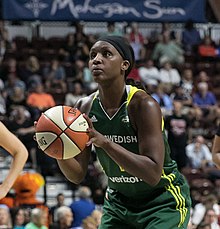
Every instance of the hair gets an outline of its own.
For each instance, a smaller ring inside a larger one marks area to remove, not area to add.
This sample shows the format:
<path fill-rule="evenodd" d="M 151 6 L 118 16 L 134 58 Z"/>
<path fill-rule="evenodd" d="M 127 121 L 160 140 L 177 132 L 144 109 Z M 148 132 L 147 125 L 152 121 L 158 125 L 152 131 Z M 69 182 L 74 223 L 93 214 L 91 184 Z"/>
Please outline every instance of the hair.
<path fill-rule="evenodd" d="M 62 206 L 58 208 L 56 212 L 57 220 L 60 221 L 60 219 L 64 218 L 67 212 L 70 211 L 72 212 L 70 207 L 66 206 Z"/>
<path fill-rule="evenodd" d="M 41 217 L 42 213 L 42 210 L 39 208 L 35 208 L 31 210 L 31 220 Z"/>
<path fill-rule="evenodd" d="M 77 197 L 85 199 L 90 198 L 92 193 L 91 194 L 91 189 L 89 187 L 85 186 L 81 186 L 81 188 L 80 186 L 76 192 L 76 195 Z"/>

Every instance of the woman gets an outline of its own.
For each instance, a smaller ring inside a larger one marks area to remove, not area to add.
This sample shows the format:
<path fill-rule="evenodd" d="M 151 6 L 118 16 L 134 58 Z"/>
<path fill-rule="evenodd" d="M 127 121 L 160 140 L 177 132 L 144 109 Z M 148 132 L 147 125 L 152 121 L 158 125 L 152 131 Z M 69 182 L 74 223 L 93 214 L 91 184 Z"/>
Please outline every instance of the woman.
<path fill-rule="evenodd" d="M 125 80 L 131 70 L 134 63 L 134 56 L 132 48 L 122 37 L 112 36 L 106 36 L 98 39 L 91 49 L 90 54 L 89 67 L 92 73 L 94 79 L 98 84 L 98 91 L 78 101 L 76 106 L 83 112 L 89 123 L 88 133 L 90 137 L 85 150 L 74 158 L 66 160 L 57 160 L 62 171 L 69 180 L 77 184 L 83 180 L 86 174 L 92 144 L 95 146 L 96 152 L 103 168 L 108 177 L 108 188 L 106 194 L 102 219 L 99 228 L 145 228 L 149 229 L 170 228 L 186 228 L 187 226 L 190 214 L 190 204 L 189 189 L 187 183 L 177 169 L 176 163 L 170 159 L 169 150 L 165 136 L 161 112 L 159 105 L 153 98 L 144 91 L 130 85 L 126 85 Z"/>
<path fill-rule="evenodd" d="M 23 144 L 15 135 L 10 132 L 2 122 L 0 122 L 0 146 L 4 148 L 13 158 L 11 166 L 7 176 L 6 177 L 0 185 L 0 199 L 4 198 L 7 194 L 11 188 L 19 174 L 22 170 L 24 165 L 25 165 L 28 155 L 28 151 L 27 150 Z"/>

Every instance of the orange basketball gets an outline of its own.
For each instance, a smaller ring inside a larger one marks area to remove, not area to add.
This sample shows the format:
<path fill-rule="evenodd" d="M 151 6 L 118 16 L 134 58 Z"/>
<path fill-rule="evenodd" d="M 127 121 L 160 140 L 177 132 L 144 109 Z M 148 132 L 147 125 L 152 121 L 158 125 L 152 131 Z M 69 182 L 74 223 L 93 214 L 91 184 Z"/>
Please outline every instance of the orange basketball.
<path fill-rule="evenodd" d="M 36 128 L 36 139 L 39 146 L 41 150 L 51 157 L 58 159 L 67 159 L 75 156 L 85 149 L 86 143 L 89 139 L 87 132 L 88 124 L 86 120 L 78 109 L 67 106 L 63 106 L 59 105 L 51 108 L 44 112 L 40 117 L 37 123 Z"/>

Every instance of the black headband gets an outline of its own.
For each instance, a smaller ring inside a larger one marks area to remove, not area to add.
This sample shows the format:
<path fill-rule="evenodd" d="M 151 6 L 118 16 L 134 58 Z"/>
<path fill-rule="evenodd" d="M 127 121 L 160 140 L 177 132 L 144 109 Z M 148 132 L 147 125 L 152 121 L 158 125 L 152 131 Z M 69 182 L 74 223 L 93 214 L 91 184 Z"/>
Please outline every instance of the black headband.
<path fill-rule="evenodd" d="M 104 41 L 109 43 L 115 47 L 120 54 L 124 60 L 128 60 L 130 64 L 129 68 L 125 71 L 125 76 L 126 76 L 130 73 L 132 68 L 133 68 L 134 62 L 134 53 L 133 49 L 130 45 L 128 41 L 124 38 L 120 36 L 102 36 L 104 37 L 100 37 L 97 41 Z"/>

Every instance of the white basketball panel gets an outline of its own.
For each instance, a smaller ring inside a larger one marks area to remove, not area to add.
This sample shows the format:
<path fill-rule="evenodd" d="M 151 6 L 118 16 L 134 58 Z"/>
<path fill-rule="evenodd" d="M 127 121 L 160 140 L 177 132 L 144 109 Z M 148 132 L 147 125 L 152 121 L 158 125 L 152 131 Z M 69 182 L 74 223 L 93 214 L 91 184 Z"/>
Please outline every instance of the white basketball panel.
<path fill-rule="evenodd" d="M 63 154 L 63 159 L 66 159 L 71 158 L 75 156 L 81 152 L 81 151 L 75 143 L 64 133 L 63 132 L 60 136 L 60 137 L 63 142 L 64 147 Z"/>
<path fill-rule="evenodd" d="M 49 132 L 38 132 L 40 133 L 36 133 L 36 139 L 39 146 L 43 151 L 57 138 L 57 135 L 53 133 Z"/>
<path fill-rule="evenodd" d="M 61 130 L 65 130 L 67 127 L 67 126 L 64 121 L 63 115 L 63 111 L 62 106 L 56 106 L 54 107 L 53 107 L 49 109 L 45 112 L 44 113 L 44 114 L 60 127 Z"/>
<path fill-rule="evenodd" d="M 70 125 L 70 127 L 69 128 L 74 131 L 79 132 L 86 132 L 88 127 L 89 127 L 87 122 L 85 118 L 84 118 L 82 114 Z"/>

